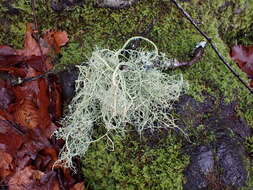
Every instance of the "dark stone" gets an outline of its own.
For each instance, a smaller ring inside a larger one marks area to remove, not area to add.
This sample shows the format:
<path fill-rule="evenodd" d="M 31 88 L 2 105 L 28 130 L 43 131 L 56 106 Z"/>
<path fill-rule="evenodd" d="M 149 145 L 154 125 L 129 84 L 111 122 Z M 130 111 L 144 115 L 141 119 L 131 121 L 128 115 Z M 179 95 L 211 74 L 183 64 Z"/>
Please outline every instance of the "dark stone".
<path fill-rule="evenodd" d="M 190 155 L 191 156 L 191 160 L 189 165 L 188 166 L 185 171 L 185 175 L 187 179 L 187 181 L 183 188 L 186 190 L 197 190 L 205 188 L 207 188 L 208 184 L 208 181 L 206 176 L 210 173 L 213 172 L 214 166 L 214 156 L 212 151 L 210 147 L 206 146 L 200 146 L 195 148 Z"/>
<path fill-rule="evenodd" d="M 9 105 L 15 101 L 15 97 L 11 90 L 7 88 L 3 87 L 0 87 L 0 109 L 7 109 Z"/>
<path fill-rule="evenodd" d="M 78 76 L 78 72 L 76 68 L 71 68 L 71 69 L 63 71 L 58 74 L 59 75 L 60 83 L 62 88 L 62 92 L 63 102 L 65 103 L 69 103 L 71 101 L 75 94 L 75 80 L 77 80 Z"/>
<path fill-rule="evenodd" d="M 200 190 L 209 189 L 216 190 L 231 189 L 236 190 L 246 185 L 247 177 L 247 172 L 244 163 L 246 157 L 244 149 L 242 145 L 246 138 L 252 134 L 252 131 L 244 119 L 239 117 L 236 111 L 237 102 L 234 102 L 227 104 L 222 100 L 218 102 L 212 96 L 207 96 L 204 102 L 199 102 L 187 95 L 183 95 L 180 99 L 176 107 L 176 111 L 183 122 L 179 123 L 180 127 L 184 128 L 187 132 L 198 129 L 199 124 L 204 126 L 202 135 L 197 133 L 198 137 L 195 137 L 194 142 L 199 145 L 188 144 L 185 147 L 186 152 L 190 155 L 190 163 L 185 170 L 186 183 L 184 185 L 184 190 Z M 212 136 L 208 142 L 206 139 L 205 133 Z"/>
<path fill-rule="evenodd" d="M 51 7 L 54 11 L 59 12 L 63 11 L 68 8 L 71 8 L 75 6 L 80 6 L 85 3 L 83 0 L 51 0 Z"/>
<path fill-rule="evenodd" d="M 220 177 L 222 182 L 227 185 L 238 188 L 243 186 L 246 185 L 247 176 L 247 172 L 244 166 L 243 161 L 243 149 L 240 145 L 229 138 L 226 139 L 224 138 L 217 142 L 217 159 L 218 167 L 219 167 L 221 171 L 221 175 Z"/>

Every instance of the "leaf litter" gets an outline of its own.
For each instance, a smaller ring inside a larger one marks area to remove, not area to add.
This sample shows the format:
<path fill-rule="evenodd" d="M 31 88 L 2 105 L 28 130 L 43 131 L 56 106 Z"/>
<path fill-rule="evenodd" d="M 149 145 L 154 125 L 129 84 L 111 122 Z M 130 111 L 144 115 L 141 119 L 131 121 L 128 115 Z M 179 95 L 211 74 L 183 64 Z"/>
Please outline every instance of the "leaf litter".
<path fill-rule="evenodd" d="M 12 84 L 12 79 L 35 77 L 44 73 L 53 68 L 52 61 L 52 57 L 60 52 L 60 48 L 68 42 L 68 37 L 66 32 L 49 30 L 43 33 L 42 37 L 36 41 L 35 37 L 35 31 L 32 23 L 28 23 L 24 43 L 24 48 L 17 50 L 6 45 L 0 46 L 0 127 L 0 176 L 1 186 L 5 187 L 10 190 L 52 190 L 65 189 L 80 190 L 84 188 L 84 184 L 73 178 L 69 169 L 57 168 L 53 168 L 53 164 L 57 159 L 61 143 L 53 139 L 52 134 L 58 127 L 56 121 L 61 115 L 61 87 L 56 76 L 50 76 L 47 78 L 41 78 L 14 86 Z"/>

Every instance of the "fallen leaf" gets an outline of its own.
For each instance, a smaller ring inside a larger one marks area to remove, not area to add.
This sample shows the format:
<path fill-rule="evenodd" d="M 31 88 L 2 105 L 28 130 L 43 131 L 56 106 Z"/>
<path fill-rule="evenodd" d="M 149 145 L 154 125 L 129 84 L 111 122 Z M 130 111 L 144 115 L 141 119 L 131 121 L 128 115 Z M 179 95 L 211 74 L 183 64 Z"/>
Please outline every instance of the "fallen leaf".
<path fill-rule="evenodd" d="M 23 101 L 21 101 L 17 107 L 15 114 L 15 119 L 17 123 L 23 126 L 25 126 L 31 129 L 33 129 L 39 126 L 41 120 L 39 110 L 34 103 L 34 101 L 33 103 L 30 97 L 23 99 Z"/>
<path fill-rule="evenodd" d="M 0 152 L 0 180 L 1 180 L 9 175 L 13 172 L 13 162 L 12 164 L 13 159 L 11 155 L 5 152 L 1 151 Z"/>
<path fill-rule="evenodd" d="M 12 155 L 14 155 L 16 154 L 18 149 L 20 148 L 24 141 L 23 137 L 22 136 L 12 125 L 10 121 L 6 120 L 1 113 L 0 118 L 0 151 L 3 151 L 8 153 Z"/>
<path fill-rule="evenodd" d="M 33 169 L 30 165 L 22 170 L 18 171 L 15 175 L 11 177 L 8 184 L 9 186 L 9 190 L 60 190 L 60 188 L 54 171 L 46 173 Z"/>
<path fill-rule="evenodd" d="M 253 79 L 253 46 L 246 46 L 239 45 L 232 47 L 230 51 L 230 55 L 231 57 L 237 64 L 242 71 L 245 72 L 250 79 Z M 250 86 L 253 87 L 253 83 L 251 80 L 250 82 Z"/>
<path fill-rule="evenodd" d="M 44 72 L 49 69 L 44 69 L 49 66 L 48 65 L 47 63 L 48 55 L 52 55 L 52 53 L 59 53 L 60 51 L 60 47 L 64 46 L 69 40 L 66 32 L 64 31 L 47 31 L 42 37 L 42 38 L 36 40 L 33 36 L 34 36 L 35 32 L 34 26 L 32 23 L 28 23 L 25 35 L 24 48 L 22 49 L 16 50 L 8 46 L 0 46 L 0 65 L 3 66 L 10 66 L 18 63 L 24 61 L 35 69 Z"/>
<path fill-rule="evenodd" d="M 60 50 L 60 47 L 64 46 L 69 40 L 66 32 L 64 31 L 60 32 L 62 31 L 47 31 L 43 37 L 51 47 L 53 47 L 57 54 Z"/>
<path fill-rule="evenodd" d="M 80 183 L 78 183 L 74 185 L 74 186 L 69 189 L 71 190 L 85 190 L 84 185 L 84 183 L 82 182 Z"/>
<path fill-rule="evenodd" d="M 45 54 L 48 52 L 44 49 L 41 49 L 39 44 L 37 42 L 33 37 L 34 31 L 34 25 L 32 23 L 28 23 L 26 27 L 26 30 L 24 42 L 24 49 L 20 50 L 17 50 L 17 55 L 20 55 L 26 57 L 26 59 L 28 59 L 32 56 L 42 56 L 40 55 Z"/>

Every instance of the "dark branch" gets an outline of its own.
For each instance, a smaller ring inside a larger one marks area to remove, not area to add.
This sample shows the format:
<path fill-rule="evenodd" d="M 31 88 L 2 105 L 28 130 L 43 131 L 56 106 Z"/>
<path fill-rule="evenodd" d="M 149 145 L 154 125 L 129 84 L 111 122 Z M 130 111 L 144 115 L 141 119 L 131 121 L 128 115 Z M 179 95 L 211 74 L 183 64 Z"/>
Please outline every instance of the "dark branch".
<path fill-rule="evenodd" d="M 19 78 L 18 80 L 13 81 L 11 85 L 13 86 L 20 85 L 26 82 L 30 82 L 41 78 L 45 78 L 50 74 L 56 74 L 52 71 L 48 71 L 44 73 L 33 77 L 25 78 L 21 79 L 23 78 Z"/>
<path fill-rule="evenodd" d="M 0 119 L 0 121 L 5 123 L 9 126 L 13 128 L 15 131 L 21 135 L 25 135 L 26 133 L 19 125 L 14 122 L 7 120 Z"/>
<path fill-rule="evenodd" d="M 234 70 L 227 62 L 220 52 L 219 51 L 215 44 L 212 42 L 211 38 L 200 29 L 196 23 L 192 18 L 183 8 L 180 4 L 178 4 L 176 0 L 171 0 L 182 13 L 198 31 L 210 44 L 212 48 L 215 52 L 219 58 L 225 65 L 233 74 L 249 91 L 249 92 L 253 94 L 253 90 L 248 86 L 246 82 L 242 79 L 240 77 Z"/>

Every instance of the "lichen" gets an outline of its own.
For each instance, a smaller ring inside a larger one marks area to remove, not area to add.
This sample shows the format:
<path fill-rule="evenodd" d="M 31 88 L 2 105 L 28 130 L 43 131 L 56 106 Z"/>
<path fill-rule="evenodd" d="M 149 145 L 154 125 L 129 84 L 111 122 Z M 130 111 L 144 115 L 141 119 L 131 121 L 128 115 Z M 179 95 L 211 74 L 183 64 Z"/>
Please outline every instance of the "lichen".
<path fill-rule="evenodd" d="M 90 59 L 83 65 L 77 66 L 79 73 L 78 79 L 76 81 L 76 94 L 68 107 L 69 111 L 62 120 L 62 127 L 55 131 L 55 135 L 57 139 L 63 139 L 65 144 L 60 154 L 60 159 L 56 162 L 68 167 L 74 168 L 72 160 L 76 155 L 83 158 L 90 144 L 101 139 L 102 137 L 110 139 L 109 135 L 113 132 L 122 133 L 129 131 L 129 125 L 134 126 L 134 128 L 141 135 L 143 131 L 148 129 L 155 130 L 163 128 L 170 129 L 180 129 L 176 124 L 174 119 L 171 115 L 173 104 L 187 88 L 188 84 L 183 80 L 182 75 L 172 75 L 166 74 L 157 68 L 148 68 L 159 61 L 162 68 L 167 64 L 171 65 L 175 62 L 168 60 L 164 55 L 160 55 L 156 46 L 153 42 L 145 38 L 139 37 L 133 37 L 127 41 L 125 45 L 120 50 L 114 51 L 107 49 L 99 49 L 94 51 Z M 135 50 L 124 50 L 129 43 L 138 39 L 142 39 L 154 45 L 155 51 Z M 99 126 L 105 129 L 106 133 L 97 139 L 92 139 L 93 131 L 99 121 L 103 123 Z"/>

